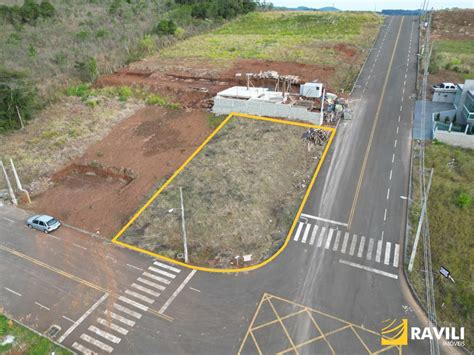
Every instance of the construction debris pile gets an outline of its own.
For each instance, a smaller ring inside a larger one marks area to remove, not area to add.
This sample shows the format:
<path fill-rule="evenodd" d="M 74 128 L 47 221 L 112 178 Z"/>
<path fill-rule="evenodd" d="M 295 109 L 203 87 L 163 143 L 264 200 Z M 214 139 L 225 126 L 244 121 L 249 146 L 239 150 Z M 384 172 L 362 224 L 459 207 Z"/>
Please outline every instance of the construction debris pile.
<path fill-rule="evenodd" d="M 323 100 L 324 100 L 324 106 L 326 107 L 324 110 L 324 116 L 323 118 L 326 123 L 332 123 L 336 122 L 340 119 L 351 119 L 351 114 L 352 112 L 348 106 L 347 100 L 342 97 L 337 97 L 337 95 L 330 93 L 325 93 Z"/>
<path fill-rule="evenodd" d="M 311 151 L 313 147 L 318 146 L 324 146 L 327 142 L 329 138 L 330 134 L 330 132 L 326 130 L 310 128 L 300 137 L 305 141 L 307 142 L 308 146 L 308 151 Z"/>

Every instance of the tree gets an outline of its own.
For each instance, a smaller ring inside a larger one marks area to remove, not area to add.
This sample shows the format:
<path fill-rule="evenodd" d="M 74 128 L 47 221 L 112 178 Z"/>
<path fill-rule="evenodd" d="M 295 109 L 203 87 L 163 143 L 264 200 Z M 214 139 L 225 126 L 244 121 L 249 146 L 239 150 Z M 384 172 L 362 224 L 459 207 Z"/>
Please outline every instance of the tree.
<path fill-rule="evenodd" d="M 14 129 L 18 129 L 22 126 L 23 122 L 30 120 L 32 118 L 32 114 L 37 105 L 36 95 L 36 89 L 24 82 L 0 82 L 0 133 Z"/>
<path fill-rule="evenodd" d="M 177 27 L 176 23 L 172 20 L 161 20 L 157 25 L 154 30 L 153 32 L 156 34 L 161 35 L 172 35 L 176 33 Z"/>
<path fill-rule="evenodd" d="M 81 61 L 77 61 L 74 67 L 78 70 L 80 76 L 82 81 L 88 82 L 96 80 L 99 75 L 99 73 L 96 59 L 92 57 L 86 57 L 85 59 Z"/>

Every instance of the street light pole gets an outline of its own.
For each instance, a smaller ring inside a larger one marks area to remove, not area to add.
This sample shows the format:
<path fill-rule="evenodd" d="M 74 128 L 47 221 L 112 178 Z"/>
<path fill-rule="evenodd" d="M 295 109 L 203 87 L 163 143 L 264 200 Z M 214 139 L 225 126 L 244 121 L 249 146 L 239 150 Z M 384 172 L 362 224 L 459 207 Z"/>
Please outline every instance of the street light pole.
<path fill-rule="evenodd" d="M 184 205 L 183 198 L 182 187 L 180 187 L 180 193 L 181 207 L 182 227 L 183 235 L 184 253 L 184 257 L 185 263 L 189 263 L 188 255 L 187 240 L 185 224 Z"/>

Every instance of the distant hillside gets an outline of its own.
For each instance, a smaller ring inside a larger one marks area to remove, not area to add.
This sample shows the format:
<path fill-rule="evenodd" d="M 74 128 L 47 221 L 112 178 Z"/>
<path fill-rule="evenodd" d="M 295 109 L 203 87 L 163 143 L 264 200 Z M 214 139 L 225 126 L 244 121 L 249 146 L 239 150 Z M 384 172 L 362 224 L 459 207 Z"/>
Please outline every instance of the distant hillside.
<path fill-rule="evenodd" d="M 313 8 L 304 6 L 300 6 L 298 7 L 293 8 L 285 7 L 277 7 L 276 9 L 284 11 L 313 11 L 332 12 L 340 12 L 341 10 L 334 7 L 329 6 L 320 8 Z"/>

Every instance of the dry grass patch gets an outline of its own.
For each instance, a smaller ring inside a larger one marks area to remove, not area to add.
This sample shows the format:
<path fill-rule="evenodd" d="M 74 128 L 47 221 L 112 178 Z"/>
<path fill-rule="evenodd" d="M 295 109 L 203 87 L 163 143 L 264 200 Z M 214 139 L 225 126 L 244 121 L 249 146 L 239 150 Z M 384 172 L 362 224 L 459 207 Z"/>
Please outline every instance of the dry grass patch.
<path fill-rule="evenodd" d="M 119 240 L 159 254 L 179 260 L 183 251 L 179 189 L 183 188 L 185 216 L 190 264 L 226 268 L 236 267 L 234 256 L 252 254 L 252 261 L 246 265 L 259 263 L 272 255 L 282 246 L 321 156 L 324 147 L 319 146 L 309 152 L 306 143 L 300 138 L 307 128 L 303 127 L 239 117 L 232 117 L 227 123 L 198 154 L 171 182 L 150 205 L 121 236 Z"/>
<path fill-rule="evenodd" d="M 98 105 L 91 107 L 76 97 L 65 97 L 61 101 L 49 106 L 38 114 L 38 119 L 31 123 L 23 130 L 0 136 L 0 158 L 5 160 L 11 157 L 14 161 L 22 181 L 29 191 L 35 194 L 45 190 L 49 184 L 49 178 L 58 170 L 73 159 L 82 155 L 90 144 L 100 141 L 112 128 L 114 124 L 129 116 L 144 105 L 137 102 L 124 103 L 114 99 L 102 97 Z M 4 188 L 4 181 L 0 178 L 0 189 Z"/>

